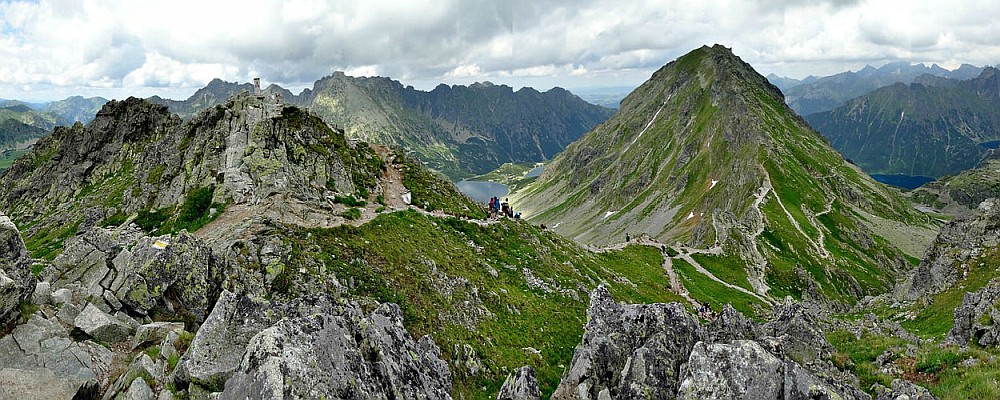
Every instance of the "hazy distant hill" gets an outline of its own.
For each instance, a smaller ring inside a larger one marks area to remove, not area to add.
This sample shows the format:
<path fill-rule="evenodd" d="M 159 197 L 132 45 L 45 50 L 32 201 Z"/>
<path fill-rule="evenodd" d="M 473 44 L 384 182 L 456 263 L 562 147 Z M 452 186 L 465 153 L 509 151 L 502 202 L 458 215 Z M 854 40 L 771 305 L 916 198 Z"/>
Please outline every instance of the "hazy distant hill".
<path fill-rule="evenodd" d="M 53 101 L 46 104 L 39 109 L 41 111 L 56 115 L 66 122 L 71 123 L 78 121 L 85 124 L 94 119 L 96 114 L 108 100 L 101 97 L 96 97 L 86 98 L 79 96 L 72 96 L 62 100 Z"/>

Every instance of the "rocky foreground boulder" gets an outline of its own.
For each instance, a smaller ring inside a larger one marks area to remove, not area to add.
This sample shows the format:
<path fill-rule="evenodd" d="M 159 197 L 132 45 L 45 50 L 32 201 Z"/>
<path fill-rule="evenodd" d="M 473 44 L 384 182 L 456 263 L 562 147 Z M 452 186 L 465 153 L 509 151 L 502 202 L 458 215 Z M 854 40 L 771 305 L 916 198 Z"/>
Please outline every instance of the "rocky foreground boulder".
<path fill-rule="evenodd" d="M 553 395 L 552 399 L 655 398 L 673 398 L 677 391 L 681 366 L 686 362 L 695 344 L 703 340 L 706 335 L 696 318 L 686 312 L 683 306 L 677 303 L 640 305 L 627 305 L 616 303 L 606 288 L 602 284 L 591 293 L 584 336 L 574 353 L 573 360 Z"/>
<path fill-rule="evenodd" d="M 616 303 L 602 284 L 592 292 L 585 335 L 552 399 L 682 398 L 687 399 L 726 399 L 735 398 L 758 399 L 871 399 L 869 395 L 853 386 L 835 369 L 823 359 L 832 348 L 823 336 L 812 315 L 797 303 L 788 301 L 777 306 L 774 320 L 759 326 L 733 310 L 727 310 L 705 328 L 679 304 L 628 305 Z"/>
<path fill-rule="evenodd" d="M 957 219 L 943 226 L 939 234 L 932 244 L 916 269 L 894 289 L 895 297 L 901 300 L 915 300 L 926 299 L 951 287 L 968 272 L 968 262 L 983 254 L 984 250 L 996 247 L 1000 240 L 1000 199 L 988 199 L 980 203 L 976 212 L 967 217 Z"/>
<path fill-rule="evenodd" d="M 945 343 L 967 346 L 971 343 L 977 343 L 982 346 L 990 346 L 995 347 L 1000 345 L 1000 327 L 996 321 L 1000 321 L 1000 311 L 997 307 L 1000 303 L 1000 280 L 993 279 L 983 288 L 975 292 L 967 292 L 964 297 L 962 305 L 954 310 L 954 325 L 946 338 Z"/>
<path fill-rule="evenodd" d="M 31 273 L 31 261 L 19 232 L 15 225 L 7 216 L 0 214 L 0 330 L 18 317 L 19 305 L 30 298 L 35 287 L 35 280 Z"/>
<path fill-rule="evenodd" d="M 384 303 L 367 315 L 355 304 L 323 296 L 307 297 L 285 302 L 258 300 L 224 291 L 205 323 L 197 334 L 175 373 L 174 383 L 195 397 L 208 396 L 214 391 L 222 399 L 269 398 L 324 398 L 360 399 L 399 398 L 450 399 L 452 376 L 437 347 L 428 335 L 415 341 L 402 326 L 402 314 L 398 306 Z"/>

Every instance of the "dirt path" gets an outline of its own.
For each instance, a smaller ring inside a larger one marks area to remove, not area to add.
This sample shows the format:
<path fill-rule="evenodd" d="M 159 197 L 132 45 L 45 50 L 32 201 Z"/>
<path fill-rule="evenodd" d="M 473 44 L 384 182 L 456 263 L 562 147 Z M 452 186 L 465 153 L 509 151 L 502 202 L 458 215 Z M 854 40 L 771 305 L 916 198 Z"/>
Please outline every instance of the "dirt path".
<path fill-rule="evenodd" d="M 721 284 L 731 289 L 739 291 L 751 296 L 770 306 L 773 305 L 771 301 L 751 291 L 739 286 L 731 284 L 719 278 L 703 267 L 691 257 L 690 253 L 682 252 L 677 257 L 684 260 L 694 267 L 696 271 Z"/>
<path fill-rule="evenodd" d="M 382 195 L 384 199 L 386 207 L 397 209 L 403 209 L 407 207 L 407 203 L 403 197 L 409 194 L 409 190 L 405 188 L 403 181 L 402 166 L 394 162 L 394 156 L 391 149 L 385 146 L 372 146 L 373 148 L 383 161 L 386 167 L 383 172 L 380 183 L 382 190 Z"/>

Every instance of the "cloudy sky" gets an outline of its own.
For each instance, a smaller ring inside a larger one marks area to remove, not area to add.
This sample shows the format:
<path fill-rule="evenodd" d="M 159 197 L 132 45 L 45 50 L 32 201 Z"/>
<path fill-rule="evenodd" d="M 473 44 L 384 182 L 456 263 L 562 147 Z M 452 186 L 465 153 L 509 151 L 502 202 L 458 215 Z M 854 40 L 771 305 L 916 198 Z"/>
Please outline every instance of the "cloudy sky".
<path fill-rule="evenodd" d="M 554 87 L 637 86 L 658 67 L 702 44 L 723 43 L 761 72 L 800 78 L 810 74 L 823 75 L 899 60 L 939 64 L 952 69 L 961 63 L 1000 64 L 1000 1 L 850 0 L 808 1 L 782 0 L 631 0 L 627 1 L 471 0 L 349 0 L 228 1 L 44 0 L 22 1 L 0 0 L 0 98 L 36 101 L 57 99 L 76 94 L 120 99 L 128 95 L 185 98 L 212 79 L 245 82 L 255 76 L 297 91 L 338 69 L 356 76 L 385 75 L 425 90 L 443 82 L 460 85 L 484 80 L 516 86 L 532 86 L 542 90 Z"/>

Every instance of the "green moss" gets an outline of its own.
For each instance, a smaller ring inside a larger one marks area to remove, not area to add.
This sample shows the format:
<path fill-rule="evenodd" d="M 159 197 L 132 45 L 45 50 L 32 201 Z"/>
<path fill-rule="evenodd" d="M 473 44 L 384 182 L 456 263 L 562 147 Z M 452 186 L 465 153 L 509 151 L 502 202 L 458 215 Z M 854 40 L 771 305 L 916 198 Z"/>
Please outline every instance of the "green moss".
<path fill-rule="evenodd" d="M 364 200 L 356 199 L 352 195 L 345 196 L 335 195 L 333 202 L 336 204 L 343 204 L 349 207 L 362 207 L 366 205 L 366 203 Z"/>
<path fill-rule="evenodd" d="M 353 208 L 353 207 L 344 211 L 344 212 L 340 215 L 349 220 L 357 220 L 361 218 L 361 211 L 357 208 Z"/>
<path fill-rule="evenodd" d="M 20 315 L 23 321 L 27 321 L 33 314 L 39 310 L 39 306 L 34 304 L 29 301 L 19 303 L 18 307 Z"/>
<path fill-rule="evenodd" d="M 25 240 L 25 244 L 33 258 L 52 260 L 63 250 L 63 242 L 68 238 L 76 234 L 82 221 L 78 219 L 76 222 L 56 228 L 43 229 L 36 232 Z"/>
<path fill-rule="evenodd" d="M 148 210 L 142 210 L 138 212 L 134 222 L 146 232 L 153 232 L 162 226 L 170 217 L 169 210 L 156 210 L 152 211 Z"/>
<path fill-rule="evenodd" d="M 206 217 L 209 210 L 212 204 L 212 199 L 214 192 L 214 186 L 197 188 L 189 192 L 182 206 L 179 214 L 177 220 L 179 224 L 191 224 L 200 219 Z"/>
<path fill-rule="evenodd" d="M 159 164 L 153 168 L 150 172 L 147 177 L 146 182 L 152 184 L 158 184 L 162 178 L 165 170 L 165 166 L 163 164 Z"/>

